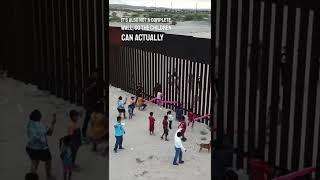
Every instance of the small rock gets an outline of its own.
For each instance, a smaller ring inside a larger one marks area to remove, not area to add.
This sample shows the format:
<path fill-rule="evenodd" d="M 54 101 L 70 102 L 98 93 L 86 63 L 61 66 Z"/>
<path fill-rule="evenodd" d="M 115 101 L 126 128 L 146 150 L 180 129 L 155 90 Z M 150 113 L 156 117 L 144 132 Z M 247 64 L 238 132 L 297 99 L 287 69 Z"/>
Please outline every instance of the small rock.
<path fill-rule="evenodd" d="M 143 163 L 144 161 L 139 158 L 136 158 L 136 162 L 139 163 Z"/>
<path fill-rule="evenodd" d="M 202 137 L 201 140 L 204 141 L 208 139 L 206 137 Z"/>
<path fill-rule="evenodd" d="M 209 133 L 207 131 L 203 130 L 201 130 L 200 133 L 202 135 L 207 135 Z"/>
<path fill-rule="evenodd" d="M 142 176 L 146 174 L 147 173 L 149 172 L 147 171 L 143 171 L 141 175 Z"/>

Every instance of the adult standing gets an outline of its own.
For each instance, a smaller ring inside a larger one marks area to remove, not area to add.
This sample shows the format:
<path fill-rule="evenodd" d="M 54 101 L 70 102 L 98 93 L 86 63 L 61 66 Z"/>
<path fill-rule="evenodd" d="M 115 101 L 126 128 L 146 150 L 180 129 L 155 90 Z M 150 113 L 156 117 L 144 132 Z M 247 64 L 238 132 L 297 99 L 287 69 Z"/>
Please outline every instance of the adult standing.
<path fill-rule="evenodd" d="M 115 130 L 115 135 L 116 141 L 114 149 L 114 152 L 117 152 L 118 148 L 121 149 L 125 149 L 122 147 L 123 137 L 124 133 L 125 135 L 125 131 L 123 125 L 121 123 L 121 118 L 119 115 L 117 118 L 117 122 L 114 126 Z"/>
<path fill-rule="evenodd" d="M 156 84 L 153 90 L 155 95 L 156 94 L 159 92 L 162 92 L 162 85 L 160 83 L 156 83 Z"/>
<path fill-rule="evenodd" d="M 181 121 L 183 117 L 183 111 L 182 106 L 183 105 L 179 104 L 178 105 L 176 108 L 176 119 L 179 121 Z"/>
<path fill-rule="evenodd" d="M 173 162 L 173 165 L 178 165 L 177 161 L 179 157 L 179 163 L 182 164 L 185 162 L 182 159 L 183 151 L 186 152 L 186 150 L 182 144 L 182 139 L 181 141 L 182 136 L 182 132 L 181 134 L 182 128 L 179 128 L 176 133 L 175 136 L 175 154 Z"/>
<path fill-rule="evenodd" d="M 136 90 L 136 97 L 137 95 L 135 102 L 136 104 L 138 99 L 140 97 L 142 97 L 142 88 L 143 90 L 142 85 L 140 81 L 137 85 Z"/>
<path fill-rule="evenodd" d="M 56 116 L 54 113 L 53 118 L 53 119 L 49 128 L 44 125 L 44 124 L 40 122 L 42 117 L 41 113 L 39 110 L 36 110 L 32 111 L 29 117 L 29 121 L 27 125 L 27 133 L 28 139 L 29 139 L 26 147 L 26 151 L 28 154 L 31 160 L 31 173 L 37 173 L 38 166 L 40 161 L 41 161 L 45 162 L 45 166 L 47 179 L 51 179 L 49 180 L 56 179 L 52 176 L 51 171 L 51 161 L 52 157 L 49 149 L 47 137 L 52 135 L 56 121 Z"/>
<path fill-rule="evenodd" d="M 93 151 L 97 151 L 97 146 L 103 142 L 106 142 L 108 139 L 108 128 L 106 119 L 104 111 L 104 108 L 102 103 L 98 103 L 95 108 L 93 114 L 92 112 L 90 123 L 91 127 L 89 133 L 90 131 L 90 138 L 92 142 L 93 146 L 92 149 Z"/>
<path fill-rule="evenodd" d="M 154 92 L 156 95 L 156 102 L 155 103 L 159 105 L 163 103 L 161 103 L 163 97 L 162 88 L 161 84 L 157 83 L 156 82 L 156 86 L 154 88 Z"/>
<path fill-rule="evenodd" d="M 84 100 L 85 100 L 84 104 L 86 111 L 86 113 L 82 128 L 82 134 L 85 139 L 87 136 L 87 132 L 88 124 L 90 120 L 91 114 L 93 111 L 93 109 L 98 101 L 103 97 L 104 97 L 104 89 L 105 89 L 107 85 L 103 79 L 100 72 L 102 70 L 98 69 L 95 69 L 91 77 L 87 80 L 86 85 L 86 87 L 84 91 Z"/>

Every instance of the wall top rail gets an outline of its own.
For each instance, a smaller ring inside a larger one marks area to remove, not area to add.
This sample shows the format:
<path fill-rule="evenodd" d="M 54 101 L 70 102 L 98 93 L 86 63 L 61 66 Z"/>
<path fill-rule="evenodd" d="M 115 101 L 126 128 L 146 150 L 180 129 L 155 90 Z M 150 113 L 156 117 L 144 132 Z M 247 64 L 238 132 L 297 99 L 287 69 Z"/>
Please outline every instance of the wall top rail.
<path fill-rule="evenodd" d="M 123 46 L 128 47 L 135 48 L 151 52 L 162 54 L 167 56 L 172 57 L 180 58 L 202 63 L 209 64 L 211 60 L 210 56 L 211 43 L 211 39 L 199 38 L 188 36 L 169 34 L 164 33 L 160 32 L 144 31 L 125 31 L 118 27 L 109 27 L 109 37 L 111 41 L 111 46 Z M 165 34 L 163 41 L 150 41 L 146 42 L 136 41 L 121 41 L 121 34 Z"/>
<path fill-rule="evenodd" d="M 289 4 L 296 7 L 297 8 L 315 9 L 320 9 L 319 2 L 318 0 L 260 0 L 263 1 L 272 1 L 272 3 L 278 3 L 276 4 L 280 3 Z"/>

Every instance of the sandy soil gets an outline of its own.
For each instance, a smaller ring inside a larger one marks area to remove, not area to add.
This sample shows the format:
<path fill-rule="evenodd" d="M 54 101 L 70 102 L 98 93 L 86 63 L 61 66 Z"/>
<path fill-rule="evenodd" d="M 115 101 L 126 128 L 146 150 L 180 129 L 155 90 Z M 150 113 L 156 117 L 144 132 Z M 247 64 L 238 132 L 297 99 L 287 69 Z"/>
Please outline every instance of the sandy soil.
<path fill-rule="evenodd" d="M 207 126 L 201 123 L 196 122 L 193 129 L 188 128 L 186 132 L 187 141 L 183 143 L 188 152 L 183 154 L 184 164 L 177 166 L 172 165 L 174 154 L 174 135 L 178 127 L 178 122 L 174 121 L 173 124 L 173 128 L 169 133 L 169 141 L 160 140 L 163 131 L 162 128 L 162 119 L 168 110 L 151 103 L 148 103 L 149 106 L 143 111 L 135 110 L 133 120 L 124 119 L 126 132 L 123 144 L 125 149 L 114 153 L 113 150 L 115 138 L 113 138 L 114 132 L 113 126 L 116 121 L 118 113 L 116 109 L 116 101 L 119 96 L 128 97 L 128 103 L 131 96 L 132 95 L 117 88 L 110 87 L 109 96 L 110 126 L 110 138 L 109 143 L 110 147 L 109 158 L 110 166 L 109 171 L 111 180 L 151 180 L 157 180 L 211 180 L 211 154 L 206 149 L 199 153 L 199 147 L 196 143 L 208 143 L 210 140 L 210 132 Z M 153 112 L 156 120 L 155 127 L 155 136 L 150 136 L 148 130 L 149 123 L 148 116 L 151 111 Z"/>
<path fill-rule="evenodd" d="M 37 90 L 34 86 L 26 85 L 20 82 L 10 79 L 0 79 L 0 117 L 1 121 L 0 130 L 0 146 L 1 152 L 0 175 L 0 179 L 5 180 L 15 180 L 24 179 L 24 175 L 29 171 L 30 161 L 25 151 L 26 139 L 26 124 L 28 120 L 29 113 L 34 109 L 39 109 L 43 115 L 43 122 L 47 124 L 51 122 L 52 113 L 57 113 L 57 122 L 55 131 L 52 137 L 49 137 L 49 144 L 53 159 L 53 172 L 57 179 L 57 180 L 62 179 L 62 172 L 61 161 L 59 157 L 58 143 L 58 139 L 66 134 L 66 122 L 68 118 L 67 114 L 70 109 L 75 109 L 82 110 L 82 108 L 71 104 L 48 93 Z M 90 151 L 90 146 L 84 146 L 80 148 L 78 156 L 78 163 L 81 167 L 81 171 L 73 173 L 73 179 L 82 180 L 95 179 L 93 180 L 103 179 L 107 179 L 108 175 L 107 173 L 108 163 L 107 159 Z M 45 179 L 44 164 L 40 164 L 38 172 L 39 170 L 40 179 Z"/>

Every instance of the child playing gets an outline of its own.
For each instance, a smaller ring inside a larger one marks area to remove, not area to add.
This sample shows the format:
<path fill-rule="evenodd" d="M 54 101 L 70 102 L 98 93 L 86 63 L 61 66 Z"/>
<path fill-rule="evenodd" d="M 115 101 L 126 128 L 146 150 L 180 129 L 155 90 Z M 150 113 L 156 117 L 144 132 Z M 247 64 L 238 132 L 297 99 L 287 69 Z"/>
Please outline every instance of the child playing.
<path fill-rule="evenodd" d="M 145 109 L 147 105 L 146 106 L 145 101 L 142 97 L 138 97 L 138 107 L 139 105 L 138 109 L 140 110 L 141 107 L 143 107 L 142 110 L 144 110 Z"/>
<path fill-rule="evenodd" d="M 72 156 L 73 168 L 75 168 L 77 167 L 75 163 L 76 159 L 76 157 L 78 150 L 81 145 L 81 134 L 79 120 L 79 113 L 75 110 L 71 110 L 69 114 L 70 119 L 67 126 L 68 134 L 70 136 L 71 140 L 71 146 Z"/>
<path fill-rule="evenodd" d="M 189 127 L 190 123 L 192 123 L 191 127 L 193 128 L 194 124 L 195 115 L 192 111 L 192 109 L 189 109 L 188 116 L 188 125 Z"/>
<path fill-rule="evenodd" d="M 171 111 L 168 111 L 167 114 L 169 122 L 169 128 L 172 129 L 172 122 L 174 117 L 173 116 L 171 113 Z"/>
<path fill-rule="evenodd" d="M 63 168 L 63 174 L 64 180 L 71 180 L 72 170 L 73 165 L 72 156 L 71 138 L 70 136 L 66 136 L 60 139 L 59 147 L 61 152 L 60 156 L 62 160 Z"/>
<path fill-rule="evenodd" d="M 122 113 L 123 113 L 124 120 L 126 118 L 125 115 L 125 109 L 124 105 L 126 104 L 127 99 L 124 101 L 123 102 L 121 95 L 118 99 L 117 104 L 117 109 L 119 113 L 120 118 Z"/>
<path fill-rule="evenodd" d="M 163 129 L 164 131 L 161 137 L 162 140 L 164 135 L 165 135 L 165 141 L 168 141 L 167 137 L 168 135 L 169 130 L 168 127 L 168 116 L 164 116 L 163 123 Z"/>
<path fill-rule="evenodd" d="M 132 119 L 133 113 L 135 106 L 135 101 L 133 96 L 132 95 L 130 102 L 130 104 L 128 106 L 129 119 Z"/>
<path fill-rule="evenodd" d="M 122 146 L 123 140 L 123 136 L 125 133 L 125 131 L 122 123 L 121 122 L 121 117 L 119 117 L 121 116 L 117 117 L 117 122 L 114 126 L 115 132 L 116 144 L 115 142 L 114 152 L 117 153 L 118 146 L 119 148 L 120 149 L 125 149 Z"/>
<path fill-rule="evenodd" d="M 183 129 L 181 130 L 182 140 L 182 141 L 186 141 L 186 139 L 184 135 L 186 130 L 187 125 L 185 121 L 185 117 L 183 116 L 182 115 L 180 124 L 178 128 L 179 128 Z"/>
<path fill-rule="evenodd" d="M 155 118 L 153 116 L 153 112 L 150 112 L 149 121 L 149 127 L 150 135 L 154 135 L 154 128 Z"/>
<path fill-rule="evenodd" d="M 161 105 L 162 97 L 162 95 L 163 97 L 162 92 L 157 92 L 156 103 L 156 104 Z"/>

